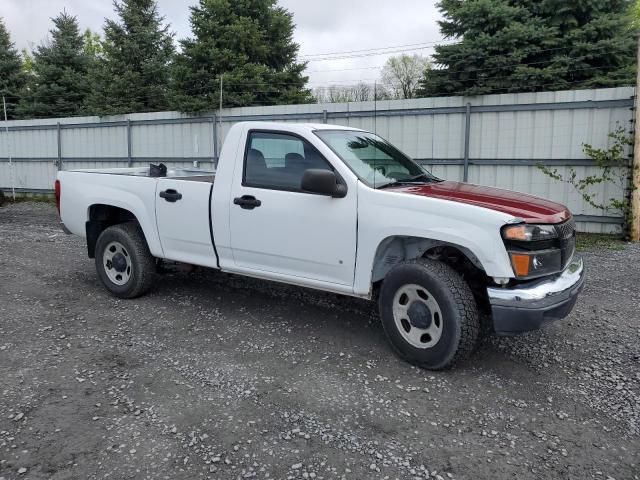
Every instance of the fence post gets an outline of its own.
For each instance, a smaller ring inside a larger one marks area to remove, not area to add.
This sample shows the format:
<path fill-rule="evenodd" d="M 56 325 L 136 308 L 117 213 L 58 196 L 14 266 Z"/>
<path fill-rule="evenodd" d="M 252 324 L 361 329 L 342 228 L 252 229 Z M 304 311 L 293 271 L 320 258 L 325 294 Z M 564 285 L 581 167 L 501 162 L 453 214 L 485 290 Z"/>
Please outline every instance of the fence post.
<path fill-rule="evenodd" d="M 328 122 L 328 112 L 325 108 L 325 110 L 323 110 L 323 124 L 327 124 Z"/>
<path fill-rule="evenodd" d="M 630 239 L 633 241 L 640 241 L 640 101 L 639 97 L 640 91 L 640 67 L 637 72 L 635 95 L 635 106 L 634 117 L 635 121 L 634 128 L 634 139 L 633 158 L 631 176 L 631 187 L 630 222 Z M 640 35 L 637 41 L 637 57 L 640 61 Z"/>
<path fill-rule="evenodd" d="M 463 181 L 468 182 L 469 159 L 470 139 L 471 112 L 471 103 L 467 101 L 466 108 L 466 112 L 464 147 L 464 158 L 463 177 Z"/>
<path fill-rule="evenodd" d="M 217 130 L 217 117 L 215 113 L 210 119 L 212 126 L 213 151 L 213 157 L 212 162 L 215 170 L 217 170 L 218 158 L 218 153 Z"/>
<path fill-rule="evenodd" d="M 127 118 L 127 125 L 126 129 L 127 133 L 127 153 L 128 167 L 131 168 L 132 166 L 133 159 L 132 158 L 132 140 L 131 131 L 132 129 L 131 124 L 131 120 Z"/>
<path fill-rule="evenodd" d="M 3 94 L 2 99 L 4 116 L 5 128 L 6 140 L 9 165 L 11 176 L 12 197 L 15 202 L 16 198 L 15 193 L 15 180 L 13 164 L 12 159 L 12 149 L 10 148 L 9 133 L 8 121 L 6 104 L 6 100 Z"/>
<path fill-rule="evenodd" d="M 57 122 L 57 156 L 56 165 L 59 171 L 63 169 L 62 160 L 62 154 L 61 133 L 61 126 L 60 122 Z"/>

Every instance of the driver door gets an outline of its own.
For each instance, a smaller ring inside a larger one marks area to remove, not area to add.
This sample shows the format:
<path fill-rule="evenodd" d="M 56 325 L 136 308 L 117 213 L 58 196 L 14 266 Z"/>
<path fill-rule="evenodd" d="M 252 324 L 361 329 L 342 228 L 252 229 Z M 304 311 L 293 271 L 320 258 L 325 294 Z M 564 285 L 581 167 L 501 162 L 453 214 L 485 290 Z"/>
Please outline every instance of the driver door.
<path fill-rule="evenodd" d="M 231 242 L 234 260 L 237 267 L 287 276 L 342 285 L 353 286 L 356 250 L 357 216 L 357 188 L 351 188 L 343 199 L 302 192 L 300 186 L 303 172 L 309 168 L 334 170 L 330 163 L 306 140 L 290 133 L 250 129 L 247 136 L 243 168 L 237 170 L 232 189 L 230 221 Z"/>

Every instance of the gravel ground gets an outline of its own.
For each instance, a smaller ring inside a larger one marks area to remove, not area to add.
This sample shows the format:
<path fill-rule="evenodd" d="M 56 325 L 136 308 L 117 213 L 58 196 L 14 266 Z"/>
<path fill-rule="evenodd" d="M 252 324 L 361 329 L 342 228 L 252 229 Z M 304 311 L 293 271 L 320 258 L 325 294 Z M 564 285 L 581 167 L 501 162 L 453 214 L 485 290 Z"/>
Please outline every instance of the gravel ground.
<path fill-rule="evenodd" d="M 240 478 L 393 479 L 416 478 L 457 479 L 638 479 L 640 475 L 640 292 L 639 283 L 640 245 L 626 245 L 622 251 L 587 251 L 588 284 L 572 316 L 542 331 L 515 338 L 486 338 L 471 360 L 452 371 L 436 373 L 419 370 L 395 358 L 387 345 L 374 308 L 367 302 L 208 271 L 177 271 L 163 276 L 153 294 L 134 301 L 115 301 L 101 286 L 81 240 L 60 232 L 52 205 L 21 203 L 0 208 L 0 479 L 155 479 Z"/>

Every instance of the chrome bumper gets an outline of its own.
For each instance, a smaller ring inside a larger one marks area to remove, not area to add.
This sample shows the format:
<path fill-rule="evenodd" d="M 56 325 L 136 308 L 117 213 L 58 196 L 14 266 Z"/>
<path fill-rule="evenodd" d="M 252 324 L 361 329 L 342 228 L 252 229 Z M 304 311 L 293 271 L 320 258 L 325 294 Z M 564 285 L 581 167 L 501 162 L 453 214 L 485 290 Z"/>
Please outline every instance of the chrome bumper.
<path fill-rule="evenodd" d="M 578 296 L 584 285 L 585 278 L 583 260 L 576 256 L 559 276 L 549 279 L 542 279 L 514 288 L 501 288 L 491 287 L 487 289 L 488 295 L 492 310 L 494 329 L 498 334 L 507 335 L 532 330 L 539 328 L 545 323 L 566 317 L 572 309 Z"/>

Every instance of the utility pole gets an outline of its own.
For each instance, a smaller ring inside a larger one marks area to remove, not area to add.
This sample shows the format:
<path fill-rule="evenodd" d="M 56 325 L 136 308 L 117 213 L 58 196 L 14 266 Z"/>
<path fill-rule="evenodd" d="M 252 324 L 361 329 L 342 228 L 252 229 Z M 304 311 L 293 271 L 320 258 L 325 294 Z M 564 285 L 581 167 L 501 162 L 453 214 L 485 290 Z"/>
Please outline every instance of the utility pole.
<path fill-rule="evenodd" d="M 374 83 L 374 134 L 378 135 L 377 134 L 377 79 Z"/>
<path fill-rule="evenodd" d="M 631 197 L 630 222 L 631 226 L 630 231 L 630 239 L 633 241 L 640 241 L 640 97 L 640 36 L 639 34 L 637 48 L 637 58 L 638 62 L 635 97 L 635 105 L 634 144 L 633 158 L 631 176 Z"/>
<path fill-rule="evenodd" d="M 7 145 L 7 149 L 9 162 L 9 168 L 11 173 L 12 193 L 12 197 L 15 202 L 15 198 L 16 200 L 15 193 L 15 185 L 13 168 L 12 161 L 12 156 L 11 152 L 9 139 L 8 120 L 7 115 L 6 100 L 4 94 L 2 97 L 4 115 L 5 125 L 5 129 Z"/>
<path fill-rule="evenodd" d="M 223 104 L 223 74 L 221 74 L 220 77 L 220 82 L 219 109 L 222 110 Z"/>
<path fill-rule="evenodd" d="M 222 119 L 223 97 L 223 73 L 221 73 L 220 78 L 219 106 L 218 119 L 218 124 L 219 126 L 217 130 L 217 135 L 221 140 L 215 139 L 218 144 L 218 158 L 220 155 L 222 144 Z M 217 160 L 219 163 L 219 158 Z M 217 170 L 217 163 L 216 168 Z"/>

